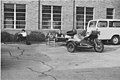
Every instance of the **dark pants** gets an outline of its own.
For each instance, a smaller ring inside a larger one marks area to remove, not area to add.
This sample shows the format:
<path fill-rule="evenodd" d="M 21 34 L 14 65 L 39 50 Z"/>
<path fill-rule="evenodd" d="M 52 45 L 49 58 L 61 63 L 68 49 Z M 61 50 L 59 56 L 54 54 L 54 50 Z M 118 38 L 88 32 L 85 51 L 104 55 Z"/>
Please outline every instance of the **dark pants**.
<path fill-rule="evenodd" d="M 27 39 L 27 38 L 22 36 L 22 34 L 19 34 L 18 37 L 18 41 L 26 41 Z"/>

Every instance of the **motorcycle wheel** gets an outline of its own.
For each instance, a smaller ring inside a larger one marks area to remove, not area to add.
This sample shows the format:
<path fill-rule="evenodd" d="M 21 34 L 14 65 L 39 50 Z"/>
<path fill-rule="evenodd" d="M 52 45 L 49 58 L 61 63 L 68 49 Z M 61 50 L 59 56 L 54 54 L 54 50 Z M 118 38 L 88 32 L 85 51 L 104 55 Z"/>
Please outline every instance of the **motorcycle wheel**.
<path fill-rule="evenodd" d="M 100 53 L 103 52 L 104 48 L 104 46 L 102 42 L 96 42 L 98 43 L 94 45 L 94 49 L 95 51 Z"/>
<path fill-rule="evenodd" d="M 76 48 L 76 47 L 73 42 L 69 42 L 67 45 L 67 48 L 68 52 L 72 52 L 71 53 L 75 52 Z"/>

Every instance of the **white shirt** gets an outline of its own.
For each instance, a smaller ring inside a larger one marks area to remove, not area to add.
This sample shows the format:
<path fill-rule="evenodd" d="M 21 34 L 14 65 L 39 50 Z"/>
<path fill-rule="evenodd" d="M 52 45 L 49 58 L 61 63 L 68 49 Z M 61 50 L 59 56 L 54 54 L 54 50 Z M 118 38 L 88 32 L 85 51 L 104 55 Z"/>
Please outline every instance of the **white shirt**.
<path fill-rule="evenodd" d="M 23 37 L 26 37 L 27 35 L 27 33 L 25 32 L 23 32 L 19 34 L 22 34 Z"/>

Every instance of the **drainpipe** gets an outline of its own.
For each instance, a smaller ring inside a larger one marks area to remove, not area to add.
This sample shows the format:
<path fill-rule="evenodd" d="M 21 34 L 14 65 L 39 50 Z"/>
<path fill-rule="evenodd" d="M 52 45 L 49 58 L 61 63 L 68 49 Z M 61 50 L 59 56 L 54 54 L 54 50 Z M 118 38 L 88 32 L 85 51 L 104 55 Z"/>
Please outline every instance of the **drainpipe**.
<path fill-rule="evenodd" d="M 40 29 L 40 0 L 38 0 L 38 29 Z"/>
<path fill-rule="evenodd" d="M 75 29 L 75 0 L 73 0 L 73 29 Z"/>
<path fill-rule="evenodd" d="M 0 27 L 2 30 L 2 0 L 1 1 L 1 27 Z"/>

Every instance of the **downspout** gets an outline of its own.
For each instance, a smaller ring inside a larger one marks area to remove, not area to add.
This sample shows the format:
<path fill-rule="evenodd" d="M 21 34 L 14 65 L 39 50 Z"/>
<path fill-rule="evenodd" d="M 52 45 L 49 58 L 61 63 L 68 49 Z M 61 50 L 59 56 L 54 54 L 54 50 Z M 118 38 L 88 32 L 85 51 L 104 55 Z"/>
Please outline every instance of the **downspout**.
<path fill-rule="evenodd" d="M 38 0 L 38 31 L 40 28 L 40 0 Z"/>
<path fill-rule="evenodd" d="M 73 0 L 73 29 L 75 29 L 75 0 Z"/>
<path fill-rule="evenodd" d="M 1 27 L 0 27 L 2 30 L 2 0 L 1 1 Z"/>

